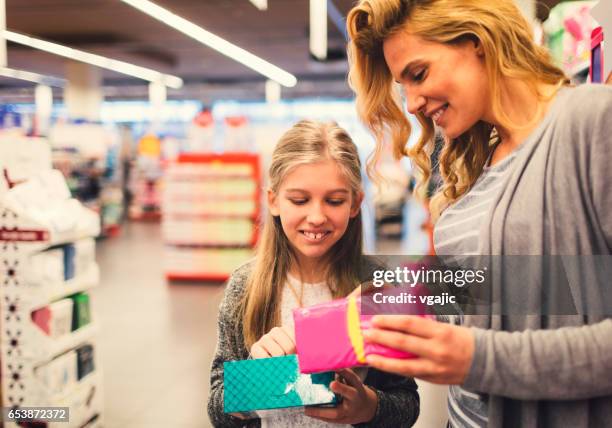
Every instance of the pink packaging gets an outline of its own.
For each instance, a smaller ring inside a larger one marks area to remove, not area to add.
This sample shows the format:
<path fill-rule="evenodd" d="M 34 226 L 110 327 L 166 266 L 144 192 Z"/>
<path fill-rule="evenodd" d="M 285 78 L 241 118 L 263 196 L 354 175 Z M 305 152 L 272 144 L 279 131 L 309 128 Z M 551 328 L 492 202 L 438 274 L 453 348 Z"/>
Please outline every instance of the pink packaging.
<path fill-rule="evenodd" d="M 360 313 L 360 297 L 349 296 L 348 298 L 338 300 L 305 308 L 295 309 L 293 313 L 295 325 L 295 336 L 300 372 L 305 374 L 321 372 L 366 365 L 365 359 L 366 355 L 375 354 L 393 358 L 414 358 L 414 355 L 377 344 L 368 343 L 363 340 L 362 331 L 370 328 L 373 315 L 365 315 Z"/>

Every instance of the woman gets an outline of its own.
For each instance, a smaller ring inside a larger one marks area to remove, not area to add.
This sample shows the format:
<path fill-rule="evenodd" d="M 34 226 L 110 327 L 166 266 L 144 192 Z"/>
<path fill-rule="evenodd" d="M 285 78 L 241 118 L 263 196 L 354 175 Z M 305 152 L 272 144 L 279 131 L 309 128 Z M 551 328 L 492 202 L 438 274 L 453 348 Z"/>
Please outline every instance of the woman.
<path fill-rule="evenodd" d="M 446 140 L 438 161 L 443 184 L 429 204 L 436 222 L 434 241 L 438 255 L 538 255 L 539 273 L 545 272 L 545 257 L 553 255 L 610 255 L 612 247 L 612 177 L 608 171 L 612 158 L 612 88 L 589 85 L 573 88 L 561 70 L 554 66 L 544 48 L 534 45 L 529 25 L 511 0 L 362 0 L 348 15 L 350 82 L 356 92 L 359 115 L 373 132 L 380 148 L 386 135 L 391 138 L 396 156 L 409 155 L 421 173 L 421 190 L 430 176 L 435 126 L 443 130 Z M 550 297 L 535 275 L 519 286 L 502 281 L 492 284 L 502 310 L 483 316 L 465 316 L 461 326 L 409 317 L 377 317 L 374 329 L 366 333 L 369 340 L 415 353 L 420 357 L 411 361 L 371 357 L 369 364 L 380 369 L 451 386 L 449 396 L 449 426 L 576 427 L 605 426 L 612 418 L 612 323 L 605 288 L 610 285 L 589 281 L 568 286 L 579 308 L 574 315 L 546 312 Z M 402 87 L 408 112 L 416 116 L 423 128 L 422 137 L 412 149 L 405 146 L 411 131 L 396 92 L 396 82 Z M 524 301 L 530 309 L 523 317 L 506 309 Z"/>

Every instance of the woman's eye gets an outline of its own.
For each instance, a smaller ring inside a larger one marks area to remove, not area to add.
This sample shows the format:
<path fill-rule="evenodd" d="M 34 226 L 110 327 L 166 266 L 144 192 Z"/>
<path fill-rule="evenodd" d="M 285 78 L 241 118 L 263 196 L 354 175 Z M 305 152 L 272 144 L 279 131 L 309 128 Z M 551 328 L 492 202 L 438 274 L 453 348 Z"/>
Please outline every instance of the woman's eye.
<path fill-rule="evenodd" d="M 342 205 L 345 201 L 344 199 L 332 199 L 328 200 L 328 203 L 333 206 L 338 206 Z"/>
<path fill-rule="evenodd" d="M 291 202 L 296 205 L 303 205 L 308 201 L 305 199 L 290 199 Z"/>
<path fill-rule="evenodd" d="M 426 73 L 426 69 L 423 69 L 413 74 L 412 80 L 415 82 L 421 82 L 424 80 Z"/>

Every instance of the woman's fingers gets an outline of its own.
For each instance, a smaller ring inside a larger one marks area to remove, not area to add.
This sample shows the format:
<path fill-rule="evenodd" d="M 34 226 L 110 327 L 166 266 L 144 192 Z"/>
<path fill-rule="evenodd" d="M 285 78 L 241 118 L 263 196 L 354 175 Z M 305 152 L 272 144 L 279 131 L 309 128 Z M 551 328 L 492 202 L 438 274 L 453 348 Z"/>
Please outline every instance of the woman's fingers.
<path fill-rule="evenodd" d="M 363 335 L 366 341 L 376 343 L 395 349 L 414 354 L 419 356 L 432 357 L 435 351 L 432 347 L 430 340 L 396 331 L 375 329 L 364 330 Z"/>
<path fill-rule="evenodd" d="M 416 377 L 421 378 L 426 377 L 430 378 L 437 374 L 435 366 L 429 360 L 423 359 L 400 359 L 388 358 L 377 355 L 368 355 L 366 360 L 370 366 L 386 372 L 395 373 L 407 377 Z"/>
<path fill-rule="evenodd" d="M 345 383 L 349 385 L 357 390 L 363 389 L 363 384 L 361 380 L 357 374 L 353 370 L 347 369 L 342 369 L 337 372 L 340 377 L 345 381 Z"/>
<path fill-rule="evenodd" d="M 336 380 L 332 382 L 330 386 L 333 392 L 341 395 L 346 399 L 350 400 L 354 400 L 358 395 L 358 391 L 353 387 Z"/>
<path fill-rule="evenodd" d="M 259 343 L 255 343 L 251 348 L 250 354 L 253 359 L 267 358 L 271 356 L 270 355 Z"/>
<path fill-rule="evenodd" d="M 435 336 L 438 332 L 441 324 L 434 320 L 418 316 L 408 315 L 378 315 L 372 318 L 372 322 L 373 326 L 383 329 L 399 331 L 424 338 L 429 338 Z"/>
<path fill-rule="evenodd" d="M 319 419 L 329 423 L 338 423 L 338 420 L 344 416 L 343 410 L 340 406 L 333 408 L 324 408 L 306 407 L 303 413 L 307 416 Z"/>

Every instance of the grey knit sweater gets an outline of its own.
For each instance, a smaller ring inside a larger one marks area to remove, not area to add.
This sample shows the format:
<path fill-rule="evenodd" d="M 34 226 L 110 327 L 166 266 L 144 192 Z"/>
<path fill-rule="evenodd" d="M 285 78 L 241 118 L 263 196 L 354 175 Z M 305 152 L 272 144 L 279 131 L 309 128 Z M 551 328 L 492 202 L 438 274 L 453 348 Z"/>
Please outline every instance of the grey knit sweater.
<path fill-rule="evenodd" d="M 244 420 L 223 413 L 224 390 L 223 385 L 223 362 L 228 361 L 249 359 L 249 352 L 244 343 L 241 322 L 237 321 L 235 314 L 243 295 L 252 264 L 247 263 L 233 272 L 227 284 L 224 297 L 220 305 L 218 324 L 218 340 L 215 355 L 212 363 L 210 393 L 208 404 L 208 413 L 212 424 L 216 427 L 260 427 L 260 418 Z M 419 399 L 416 383 L 411 379 L 381 372 L 370 368 L 366 377 L 364 383 L 376 391 L 378 398 L 378 407 L 373 420 L 366 424 L 356 425 L 362 427 L 392 428 L 413 426 L 419 414 Z M 371 271 L 375 266 L 374 261 L 366 258 L 364 272 Z M 364 281 L 368 274 L 362 275 Z"/>

